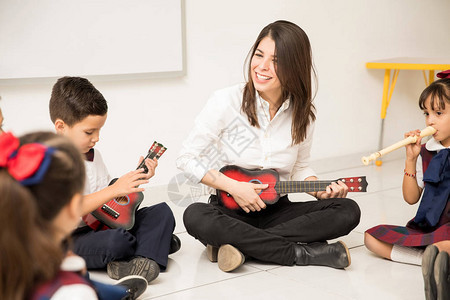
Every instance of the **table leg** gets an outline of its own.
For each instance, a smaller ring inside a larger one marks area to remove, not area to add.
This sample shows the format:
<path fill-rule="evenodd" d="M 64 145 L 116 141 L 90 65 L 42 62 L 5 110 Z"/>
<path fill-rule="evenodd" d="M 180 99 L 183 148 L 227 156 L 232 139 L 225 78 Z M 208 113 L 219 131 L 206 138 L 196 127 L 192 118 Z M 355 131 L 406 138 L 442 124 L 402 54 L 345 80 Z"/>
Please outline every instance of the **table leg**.
<path fill-rule="evenodd" d="M 386 69 L 385 71 L 383 89 L 382 99 L 381 114 L 381 119 L 383 119 L 385 118 L 388 105 L 388 97 L 390 81 L 390 69 Z"/>
<path fill-rule="evenodd" d="M 434 82 L 434 70 L 430 70 L 429 72 L 429 76 L 428 85 Z"/>
<path fill-rule="evenodd" d="M 392 80 L 392 84 L 390 84 L 390 69 L 386 69 L 385 72 L 383 90 L 382 100 L 381 113 L 381 126 L 379 138 L 379 149 L 383 148 L 384 122 L 384 120 L 386 116 L 388 105 L 389 107 L 390 102 L 397 79 L 398 78 L 399 70 L 394 70 L 394 72 Z M 380 158 L 378 158 L 375 162 L 376 166 L 381 166 L 382 162 Z"/>

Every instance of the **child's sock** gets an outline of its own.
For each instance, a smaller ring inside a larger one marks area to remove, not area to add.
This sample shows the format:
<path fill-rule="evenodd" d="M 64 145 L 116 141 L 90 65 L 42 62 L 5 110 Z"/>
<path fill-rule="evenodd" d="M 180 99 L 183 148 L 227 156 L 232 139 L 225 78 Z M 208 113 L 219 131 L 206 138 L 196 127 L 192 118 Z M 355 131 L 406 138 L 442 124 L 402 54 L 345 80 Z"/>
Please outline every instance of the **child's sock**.
<path fill-rule="evenodd" d="M 422 262 L 422 256 L 424 251 L 422 249 L 418 249 L 413 247 L 404 247 L 406 246 L 393 245 L 393 247 L 391 253 L 391 260 L 393 261 L 410 264 L 418 265 L 420 266 Z"/>

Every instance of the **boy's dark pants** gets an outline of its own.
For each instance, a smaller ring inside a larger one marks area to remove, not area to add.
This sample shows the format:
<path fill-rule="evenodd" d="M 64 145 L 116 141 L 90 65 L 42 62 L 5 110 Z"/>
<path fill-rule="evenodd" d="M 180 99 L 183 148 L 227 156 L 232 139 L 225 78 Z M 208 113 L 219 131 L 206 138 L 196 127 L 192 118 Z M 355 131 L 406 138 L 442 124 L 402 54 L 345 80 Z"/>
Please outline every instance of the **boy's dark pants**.
<path fill-rule="evenodd" d="M 74 243 L 73 251 L 78 255 L 84 258 L 88 269 L 92 269 L 105 268 L 109 262 L 113 261 L 128 260 L 134 257 L 139 256 L 149 258 L 157 262 L 163 271 L 166 268 L 172 235 L 175 225 L 175 220 L 172 211 L 166 203 L 161 203 L 152 206 L 139 209 L 136 213 L 134 227 L 129 230 L 121 229 L 110 229 L 102 231 L 94 231 L 87 226 L 77 229 L 72 235 Z"/>

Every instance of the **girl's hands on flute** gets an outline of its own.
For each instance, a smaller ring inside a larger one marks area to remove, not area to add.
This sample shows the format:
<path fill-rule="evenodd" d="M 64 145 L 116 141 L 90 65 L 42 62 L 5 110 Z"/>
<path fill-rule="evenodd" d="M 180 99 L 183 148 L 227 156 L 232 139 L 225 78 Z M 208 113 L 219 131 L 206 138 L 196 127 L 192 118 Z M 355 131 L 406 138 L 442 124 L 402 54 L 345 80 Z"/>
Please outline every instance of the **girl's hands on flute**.
<path fill-rule="evenodd" d="M 418 136 L 416 142 L 405 145 L 406 153 L 406 157 L 402 188 L 403 197 L 406 202 L 412 205 L 419 201 L 422 190 L 418 185 L 416 178 L 416 167 L 417 159 L 420 153 L 421 147 L 421 143 L 420 130 L 416 130 L 405 133 L 405 138 Z"/>
<path fill-rule="evenodd" d="M 417 130 L 412 131 L 405 133 L 404 137 L 407 138 L 410 136 L 415 137 L 413 136 L 417 136 L 417 141 L 414 143 L 407 144 L 405 147 L 406 151 L 406 159 L 411 161 L 415 161 L 420 153 L 421 147 L 421 140 L 420 133 L 421 131 L 417 129 Z"/>

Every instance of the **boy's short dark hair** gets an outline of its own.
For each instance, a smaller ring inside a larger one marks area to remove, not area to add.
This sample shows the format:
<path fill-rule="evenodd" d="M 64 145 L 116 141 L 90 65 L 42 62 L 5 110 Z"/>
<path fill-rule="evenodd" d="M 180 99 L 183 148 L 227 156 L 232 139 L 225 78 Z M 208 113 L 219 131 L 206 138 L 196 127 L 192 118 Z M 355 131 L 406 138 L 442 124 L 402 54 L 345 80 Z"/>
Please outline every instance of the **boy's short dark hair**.
<path fill-rule="evenodd" d="M 86 78 L 76 77 L 62 77 L 57 80 L 53 87 L 49 105 L 50 116 L 53 123 L 58 119 L 60 119 L 70 126 L 74 125 L 90 115 L 99 116 L 104 116 L 108 110 L 107 102 L 101 93 Z"/>

